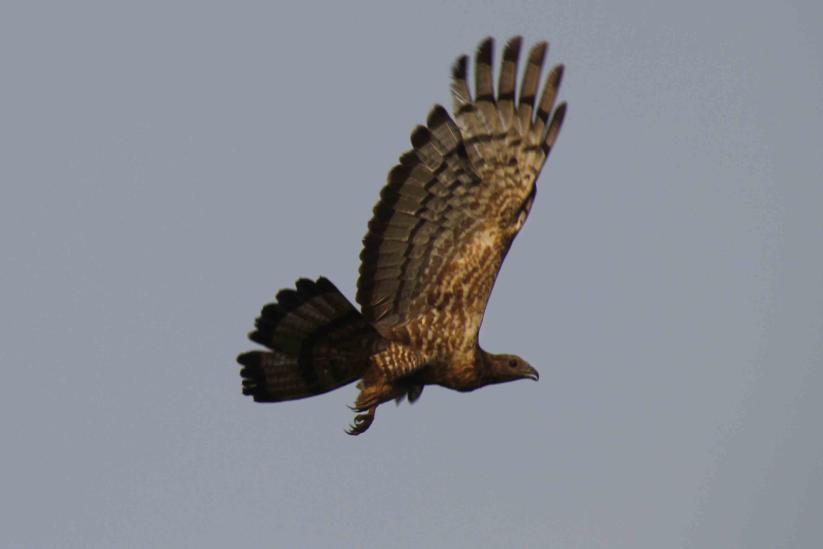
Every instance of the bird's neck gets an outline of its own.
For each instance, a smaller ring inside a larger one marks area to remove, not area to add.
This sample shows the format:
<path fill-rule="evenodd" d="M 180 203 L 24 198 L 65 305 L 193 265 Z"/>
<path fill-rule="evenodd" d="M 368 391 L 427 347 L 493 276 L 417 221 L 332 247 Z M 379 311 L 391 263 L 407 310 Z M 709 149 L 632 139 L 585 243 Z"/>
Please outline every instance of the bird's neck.
<path fill-rule="evenodd" d="M 437 376 L 437 380 L 432 378 L 429 382 L 462 392 L 472 391 L 485 385 L 485 373 L 487 369 L 487 353 L 478 348 L 475 352 L 462 355 L 455 355 L 445 368 L 433 368 L 429 371 Z"/>

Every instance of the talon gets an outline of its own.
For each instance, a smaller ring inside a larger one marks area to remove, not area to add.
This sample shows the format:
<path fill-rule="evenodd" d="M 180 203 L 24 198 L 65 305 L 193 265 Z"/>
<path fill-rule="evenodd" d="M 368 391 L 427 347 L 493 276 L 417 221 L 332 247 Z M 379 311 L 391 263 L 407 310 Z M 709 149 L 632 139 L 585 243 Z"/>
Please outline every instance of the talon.
<path fill-rule="evenodd" d="M 369 428 L 375 416 L 376 406 L 371 406 L 366 413 L 355 416 L 353 424 L 346 430 L 347 434 L 355 436 L 363 433 Z"/>

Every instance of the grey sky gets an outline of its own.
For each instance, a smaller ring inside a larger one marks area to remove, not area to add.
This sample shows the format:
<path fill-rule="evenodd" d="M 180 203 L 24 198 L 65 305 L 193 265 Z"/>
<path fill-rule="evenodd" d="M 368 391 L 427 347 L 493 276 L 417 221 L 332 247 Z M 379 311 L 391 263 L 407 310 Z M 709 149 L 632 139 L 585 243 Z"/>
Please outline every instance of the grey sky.
<path fill-rule="evenodd" d="M 823 541 L 823 404 L 823 167 L 823 10 L 818 2 L 505 2 L 330 3 L 288 8 L 258 2 L 4 3 L 0 10 L 0 353 L 5 379 L 0 387 L 1 479 L 2 547 L 677 547 L 814 548 Z M 541 382 L 514 382 L 465 395 L 429 387 L 415 406 L 384 406 L 365 437 L 345 436 L 354 387 L 296 403 L 257 406 L 242 396 L 235 355 L 254 346 L 244 338 L 261 306 L 300 276 L 326 275 L 353 298 L 361 237 L 384 177 L 433 103 L 448 101 L 448 67 L 488 34 L 502 41 L 515 34 L 551 41 L 550 61 L 568 65 L 561 97 L 571 104 L 562 134 L 540 181 L 537 202 L 498 279 L 480 339 L 491 352 L 517 352 L 541 370 Z"/>

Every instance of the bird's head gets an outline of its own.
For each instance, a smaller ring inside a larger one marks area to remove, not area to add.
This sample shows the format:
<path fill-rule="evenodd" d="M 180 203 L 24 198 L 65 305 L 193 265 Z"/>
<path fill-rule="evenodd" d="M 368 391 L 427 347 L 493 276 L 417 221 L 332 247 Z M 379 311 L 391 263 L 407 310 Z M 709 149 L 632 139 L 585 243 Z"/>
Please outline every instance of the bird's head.
<path fill-rule="evenodd" d="M 535 381 L 539 379 L 539 372 L 526 361 L 517 355 L 505 354 L 492 354 L 483 352 L 486 369 L 486 377 L 489 383 L 500 383 L 522 379 L 531 379 Z"/>

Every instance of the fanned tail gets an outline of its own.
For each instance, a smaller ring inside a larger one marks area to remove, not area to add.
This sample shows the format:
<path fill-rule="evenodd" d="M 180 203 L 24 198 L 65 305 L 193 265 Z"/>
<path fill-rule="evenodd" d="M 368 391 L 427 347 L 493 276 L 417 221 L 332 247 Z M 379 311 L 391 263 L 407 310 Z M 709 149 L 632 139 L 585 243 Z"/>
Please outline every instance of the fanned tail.
<path fill-rule="evenodd" d="M 246 352 L 238 356 L 237 361 L 242 365 L 243 393 L 252 396 L 257 402 L 273 402 L 298 399 L 325 393 L 357 380 L 368 366 L 369 352 L 381 338 L 360 313 L 330 281 L 321 277 L 316 282 L 303 278 L 296 282 L 296 290 L 286 289 L 277 293 L 277 302 L 264 306 L 256 323 L 256 330 L 249 334 L 249 339 L 271 349 Z"/>

